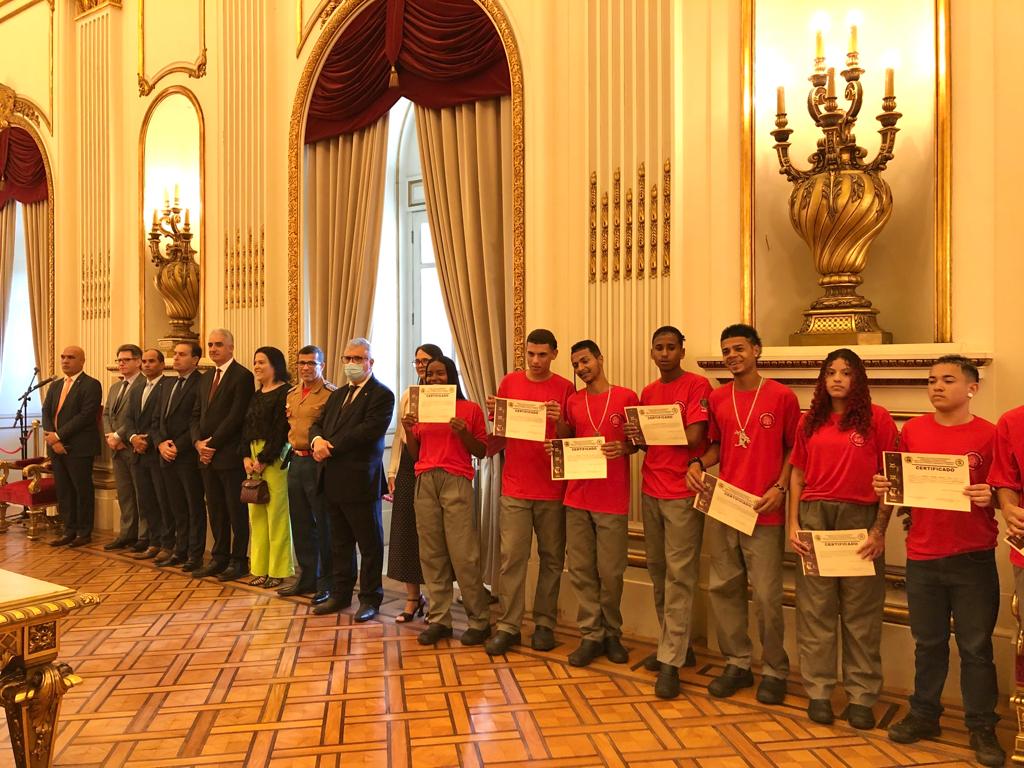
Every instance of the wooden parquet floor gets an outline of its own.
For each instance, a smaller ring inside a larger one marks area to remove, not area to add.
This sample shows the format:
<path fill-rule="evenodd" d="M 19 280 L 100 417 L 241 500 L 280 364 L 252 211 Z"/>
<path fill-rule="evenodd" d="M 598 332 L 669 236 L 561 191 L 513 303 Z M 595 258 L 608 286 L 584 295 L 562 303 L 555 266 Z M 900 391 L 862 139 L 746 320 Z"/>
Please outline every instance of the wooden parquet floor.
<path fill-rule="evenodd" d="M 888 696 L 875 708 L 881 727 L 865 734 L 844 725 L 818 726 L 806 719 L 801 686 L 793 679 L 785 707 L 759 706 L 750 689 L 725 702 L 707 697 L 704 686 L 721 668 L 720 658 L 698 652 L 698 667 L 684 670 L 683 694 L 674 701 L 659 701 L 652 693 L 653 676 L 638 666 L 652 646 L 631 641 L 633 669 L 601 661 L 584 670 L 569 667 L 565 658 L 577 643 L 572 635 L 559 634 L 560 646 L 548 654 L 523 649 L 493 661 L 481 650 L 445 640 L 434 650 L 416 643 L 420 622 L 406 628 L 392 622 L 402 600 L 391 593 L 380 620 L 355 625 L 349 613 L 312 617 L 304 601 L 277 598 L 258 588 L 189 578 L 176 569 L 163 570 L 101 551 L 100 542 L 76 551 L 28 542 L 20 529 L 14 528 L 0 539 L 0 567 L 100 594 L 104 602 L 69 617 L 60 654 L 85 680 L 63 699 L 55 765 L 151 768 L 177 766 L 353 768 L 357 766 L 499 766 L 503 768 L 569 766 L 853 768 L 968 765 L 971 756 L 959 711 L 946 712 L 943 741 L 900 747 L 886 740 L 884 728 L 906 711 L 902 697 Z M 0 766 L 13 765 L 6 727 L 0 737 Z M 1000 739 L 1009 747 L 1013 723 L 1004 717 Z"/>

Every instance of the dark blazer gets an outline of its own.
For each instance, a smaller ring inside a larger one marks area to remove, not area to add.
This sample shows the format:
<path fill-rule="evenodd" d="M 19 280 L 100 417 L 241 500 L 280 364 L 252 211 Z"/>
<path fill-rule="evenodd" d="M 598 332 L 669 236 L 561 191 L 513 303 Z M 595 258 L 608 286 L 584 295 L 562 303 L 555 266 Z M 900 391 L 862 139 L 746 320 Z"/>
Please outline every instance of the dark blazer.
<path fill-rule="evenodd" d="M 181 387 L 169 412 L 167 411 L 168 403 L 179 377 L 169 377 L 161 389 L 158 419 L 154 444 L 158 445 L 168 439 L 173 441 L 177 449 L 176 462 L 197 462 L 197 456 L 191 436 L 192 414 L 202 374 L 195 369 Z"/>
<path fill-rule="evenodd" d="M 214 469 L 233 469 L 242 467 L 240 442 L 244 418 L 255 389 L 255 381 L 252 372 L 234 360 L 222 377 L 212 401 L 209 397 L 216 369 L 203 373 L 199 383 L 192 413 L 191 436 L 193 442 L 209 438 L 208 446 L 216 450 L 210 466 Z"/>
<path fill-rule="evenodd" d="M 71 386 L 58 420 L 56 413 L 64 383 L 63 376 L 49 385 L 42 407 L 42 425 L 44 430 L 58 434 L 69 456 L 94 456 L 99 454 L 101 449 L 101 438 L 100 431 L 102 388 L 100 382 L 83 372 Z M 48 447 L 48 455 L 53 456 L 54 452 Z"/>
<path fill-rule="evenodd" d="M 318 418 L 309 431 L 310 441 L 318 437 L 326 439 L 334 446 L 331 457 L 320 465 L 320 483 L 325 493 L 333 500 L 339 502 L 370 502 L 378 499 L 388 490 L 382 460 L 385 435 L 391 421 L 395 405 L 395 395 L 372 375 L 350 404 L 343 406 L 352 385 L 342 387 L 331 393 Z"/>
<path fill-rule="evenodd" d="M 133 385 L 129 390 L 127 411 L 122 428 L 119 432 L 123 441 L 132 453 L 132 461 L 157 462 L 159 457 L 155 439 L 159 421 L 159 407 L 162 391 L 170 381 L 162 375 L 153 388 L 143 407 L 142 398 L 146 384 L 139 387 Z M 136 454 L 130 443 L 130 437 L 134 434 L 148 434 L 148 448 L 145 454 Z"/>

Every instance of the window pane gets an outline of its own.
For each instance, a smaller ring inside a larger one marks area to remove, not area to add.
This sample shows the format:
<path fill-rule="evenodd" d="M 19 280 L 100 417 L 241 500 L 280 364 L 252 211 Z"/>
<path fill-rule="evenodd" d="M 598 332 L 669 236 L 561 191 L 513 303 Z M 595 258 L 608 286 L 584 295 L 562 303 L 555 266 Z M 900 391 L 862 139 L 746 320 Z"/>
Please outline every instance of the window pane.
<path fill-rule="evenodd" d="M 452 335 L 448 321 L 439 281 L 439 277 L 435 267 L 423 267 L 421 271 L 421 343 L 433 343 L 438 345 L 446 354 L 454 359 L 454 349 Z"/>
<path fill-rule="evenodd" d="M 431 234 L 428 222 L 424 220 L 420 223 L 418 236 L 421 264 L 425 266 L 435 264 L 435 258 Z"/>

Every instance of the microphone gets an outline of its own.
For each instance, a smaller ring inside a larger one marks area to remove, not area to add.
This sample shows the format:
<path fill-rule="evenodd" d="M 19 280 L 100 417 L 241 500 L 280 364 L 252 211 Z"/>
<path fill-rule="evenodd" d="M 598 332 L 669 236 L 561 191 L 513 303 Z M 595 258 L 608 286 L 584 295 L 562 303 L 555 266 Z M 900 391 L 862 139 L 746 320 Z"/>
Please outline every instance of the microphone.
<path fill-rule="evenodd" d="M 56 380 L 57 376 L 53 376 L 41 381 L 37 384 L 32 387 L 29 391 L 33 391 L 39 389 Z"/>

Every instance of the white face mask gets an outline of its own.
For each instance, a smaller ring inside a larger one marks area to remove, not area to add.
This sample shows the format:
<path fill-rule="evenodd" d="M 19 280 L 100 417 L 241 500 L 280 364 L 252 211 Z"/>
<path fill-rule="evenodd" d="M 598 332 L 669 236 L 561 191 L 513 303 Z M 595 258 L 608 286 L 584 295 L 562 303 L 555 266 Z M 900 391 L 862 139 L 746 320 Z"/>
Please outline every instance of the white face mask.
<path fill-rule="evenodd" d="M 344 370 L 346 378 L 353 383 L 359 383 L 366 377 L 368 373 L 361 364 L 349 363 L 344 365 Z"/>

